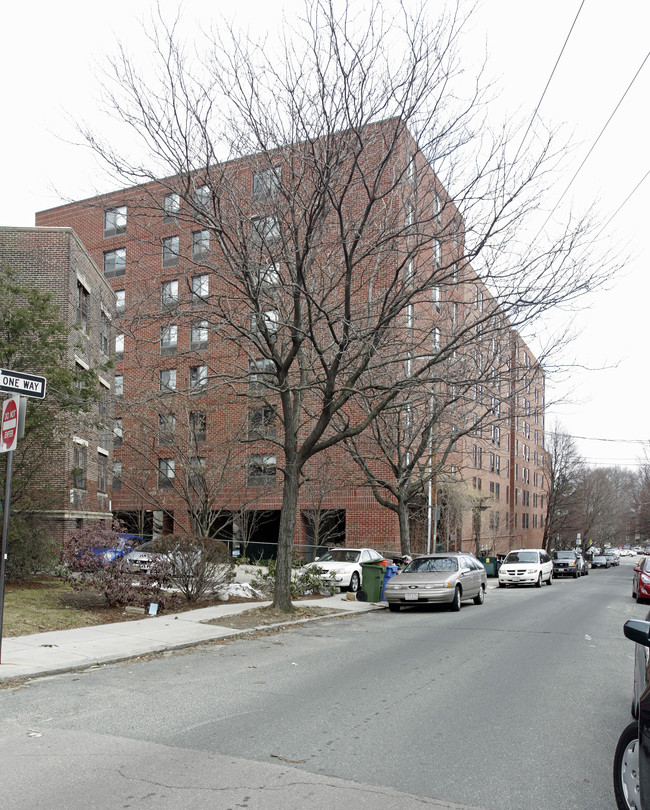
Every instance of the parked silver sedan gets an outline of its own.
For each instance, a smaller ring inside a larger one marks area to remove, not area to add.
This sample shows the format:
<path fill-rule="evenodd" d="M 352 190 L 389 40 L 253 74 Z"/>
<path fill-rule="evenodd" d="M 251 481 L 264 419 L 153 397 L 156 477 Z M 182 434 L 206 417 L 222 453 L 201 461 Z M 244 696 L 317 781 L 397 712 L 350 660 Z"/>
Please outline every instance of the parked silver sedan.
<path fill-rule="evenodd" d="M 448 603 L 452 611 L 460 610 L 462 600 L 471 599 L 478 605 L 483 604 L 487 583 L 487 576 L 484 566 L 470 553 L 448 552 L 432 554 L 415 558 L 398 574 L 387 582 L 385 588 L 385 597 L 391 611 L 399 611 L 401 607 L 417 604 Z"/>

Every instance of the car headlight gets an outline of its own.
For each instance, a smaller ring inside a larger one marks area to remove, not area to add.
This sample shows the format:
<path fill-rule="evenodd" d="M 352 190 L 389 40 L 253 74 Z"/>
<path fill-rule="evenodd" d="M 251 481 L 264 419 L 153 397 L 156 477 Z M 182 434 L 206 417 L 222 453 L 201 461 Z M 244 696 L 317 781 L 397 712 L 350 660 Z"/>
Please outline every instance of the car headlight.
<path fill-rule="evenodd" d="M 530 568 L 526 570 L 526 573 L 531 574 L 537 573 L 537 569 L 535 568 Z"/>
<path fill-rule="evenodd" d="M 387 590 L 397 590 L 401 589 L 401 585 L 397 584 L 387 584 L 386 587 Z"/>
<path fill-rule="evenodd" d="M 650 576 L 644 573 L 642 573 L 640 578 L 646 585 L 650 585 Z"/>

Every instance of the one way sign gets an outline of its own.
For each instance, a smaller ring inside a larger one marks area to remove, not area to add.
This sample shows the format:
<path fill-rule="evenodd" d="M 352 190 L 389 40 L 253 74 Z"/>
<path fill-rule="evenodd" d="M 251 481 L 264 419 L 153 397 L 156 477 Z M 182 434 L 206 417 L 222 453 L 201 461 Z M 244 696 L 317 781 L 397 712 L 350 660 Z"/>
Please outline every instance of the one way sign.
<path fill-rule="evenodd" d="M 34 398 L 41 399 L 45 399 L 46 389 L 46 378 L 39 376 L 4 369 L 0 369 L 0 391 L 4 391 Z"/>

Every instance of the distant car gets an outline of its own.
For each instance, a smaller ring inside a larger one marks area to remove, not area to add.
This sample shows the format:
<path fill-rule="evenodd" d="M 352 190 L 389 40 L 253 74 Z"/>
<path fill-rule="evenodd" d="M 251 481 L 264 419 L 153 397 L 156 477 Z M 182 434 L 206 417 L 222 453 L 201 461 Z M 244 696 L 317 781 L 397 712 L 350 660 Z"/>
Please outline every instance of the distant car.
<path fill-rule="evenodd" d="M 384 559 L 381 554 L 373 549 L 363 548 L 343 548 L 338 547 L 328 549 L 324 554 L 305 566 L 306 569 L 317 567 L 323 570 L 322 578 L 326 583 L 347 589 L 354 594 L 359 590 L 362 578 L 362 572 L 361 563 L 370 563 Z"/>
<path fill-rule="evenodd" d="M 142 539 L 136 535 L 119 534 L 116 544 L 109 547 L 105 546 L 93 546 L 90 550 L 93 556 L 98 558 L 100 566 L 106 563 L 111 563 L 128 555 L 138 544 L 142 543 Z"/>
<path fill-rule="evenodd" d="M 562 576 L 571 576 L 578 579 L 582 572 L 582 557 L 572 550 L 557 550 L 552 552 L 553 568 L 553 574 L 555 577 Z"/>
<path fill-rule="evenodd" d="M 644 557 L 634 565 L 633 574 L 632 597 L 636 599 L 638 603 L 644 602 L 646 599 L 650 599 L 650 558 Z"/>
<path fill-rule="evenodd" d="M 617 552 L 613 550 L 606 550 L 603 555 L 608 559 L 610 566 L 618 566 L 620 563 L 619 556 Z"/>
<path fill-rule="evenodd" d="M 540 587 L 545 582 L 551 586 L 553 578 L 553 562 L 547 552 L 542 549 L 520 549 L 510 551 L 503 561 L 498 573 L 499 587 L 503 588 L 509 585 L 519 585 L 528 584 Z"/>
<path fill-rule="evenodd" d="M 594 568 L 610 568 L 610 562 L 606 555 L 595 555 L 592 560 L 591 567 Z"/>
<path fill-rule="evenodd" d="M 390 611 L 399 611 L 401 607 L 419 604 L 448 603 L 452 611 L 460 610 L 461 602 L 471 598 L 477 606 L 483 604 L 487 585 L 487 575 L 484 567 L 478 559 L 469 553 L 447 552 L 420 556 L 414 559 L 399 573 L 387 582 L 385 588 L 385 597 Z"/>

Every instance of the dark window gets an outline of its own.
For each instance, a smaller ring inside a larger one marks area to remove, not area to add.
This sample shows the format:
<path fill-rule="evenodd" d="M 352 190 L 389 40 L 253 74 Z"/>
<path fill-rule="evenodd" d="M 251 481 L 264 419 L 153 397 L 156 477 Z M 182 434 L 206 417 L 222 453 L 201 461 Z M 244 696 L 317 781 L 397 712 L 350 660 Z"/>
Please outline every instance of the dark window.
<path fill-rule="evenodd" d="M 249 391 L 260 391 L 273 386 L 276 380 L 275 375 L 275 366 L 272 360 L 265 358 L 260 358 L 249 362 Z"/>
<path fill-rule="evenodd" d="M 276 474 L 276 455 L 269 455 L 256 454 L 249 457 L 248 464 L 248 478 L 247 482 L 249 486 L 256 486 L 274 483 Z"/>
<path fill-rule="evenodd" d="M 189 422 L 191 438 L 194 443 L 199 442 L 204 442 L 206 439 L 206 414 L 202 412 L 190 412 L 189 417 Z"/>
<path fill-rule="evenodd" d="M 107 458 L 102 454 L 98 454 L 98 479 L 97 486 L 98 492 L 105 493 L 107 490 Z"/>
<path fill-rule="evenodd" d="M 88 316 L 89 296 L 88 292 L 82 283 L 78 281 L 77 286 L 78 299 L 77 306 L 77 322 L 83 332 L 87 332 L 88 322 Z"/>
<path fill-rule="evenodd" d="M 209 230 L 200 230 L 192 233 L 192 254 L 194 258 L 205 255 L 209 252 L 210 242 L 210 234 Z"/>
<path fill-rule="evenodd" d="M 169 445 L 173 443 L 176 422 L 174 414 L 159 414 L 159 426 L 158 443 L 161 445 Z"/>
<path fill-rule="evenodd" d="M 190 388 L 193 393 L 204 393 L 207 385 L 207 366 L 190 366 Z"/>
<path fill-rule="evenodd" d="M 175 266 L 178 264 L 179 242 L 179 237 L 176 236 L 167 237 L 162 239 L 162 266 L 166 268 Z"/>
<path fill-rule="evenodd" d="M 252 193 L 254 198 L 259 200 L 271 198 L 277 195 L 281 180 L 281 167 L 274 167 L 258 171 L 254 171 L 252 175 Z"/>
<path fill-rule="evenodd" d="M 248 412 L 248 437 L 250 440 L 269 439 L 274 438 L 275 434 L 275 425 L 276 413 L 274 407 L 267 405 L 263 405 L 250 408 Z"/>
<path fill-rule="evenodd" d="M 86 489 L 87 448 L 84 446 L 77 446 L 74 447 L 73 454 L 73 468 L 72 472 L 73 478 L 73 487 L 79 489 Z"/>
<path fill-rule="evenodd" d="M 126 259 L 126 248 L 120 248 L 118 249 L 105 252 L 103 258 L 104 264 L 103 266 L 105 278 L 111 278 L 125 275 Z"/>

